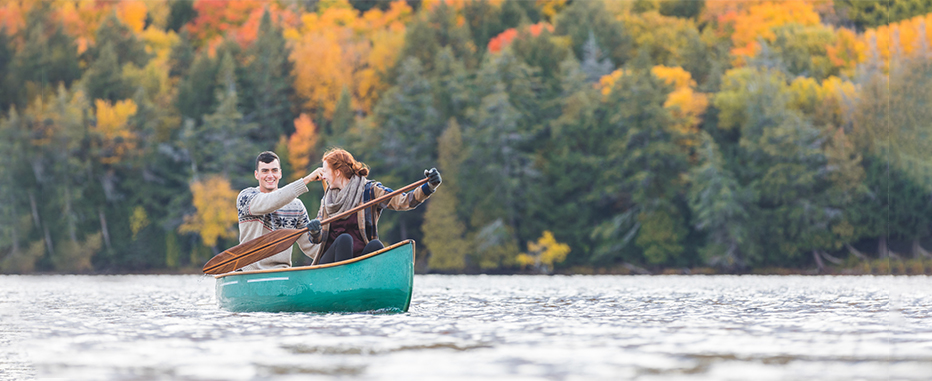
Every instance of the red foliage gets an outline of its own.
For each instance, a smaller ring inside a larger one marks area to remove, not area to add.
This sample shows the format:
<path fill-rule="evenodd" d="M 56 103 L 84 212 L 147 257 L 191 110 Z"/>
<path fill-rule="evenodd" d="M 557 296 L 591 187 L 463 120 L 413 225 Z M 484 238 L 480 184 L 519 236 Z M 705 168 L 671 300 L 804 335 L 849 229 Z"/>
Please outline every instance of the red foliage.
<path fill-rule="evenodd" d="M 511 28 L 490 39 L 488 46 L 489 51 L 493 53 L 497 53 L 510 44 L 518 36 L 518 32 L 515 28 Z M 531 25 L 526 29 L 530 34 L 530 35 L 535 37 L 539 35 L 545 28 L 551 32 L 554 30 L 553 26 L 545 22 L 541 22 L 537 24 Z"/>

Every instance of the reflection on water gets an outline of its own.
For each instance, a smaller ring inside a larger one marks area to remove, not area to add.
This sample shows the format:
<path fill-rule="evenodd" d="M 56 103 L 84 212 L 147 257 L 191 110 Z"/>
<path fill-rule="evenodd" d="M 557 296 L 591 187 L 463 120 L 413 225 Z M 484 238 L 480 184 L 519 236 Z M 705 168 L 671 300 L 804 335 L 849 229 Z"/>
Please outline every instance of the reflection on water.
<path fill-rule="evenodd" d="M 576 380 L 655 379 L 836 379 L 930 379 L 932 367 L 932 277 L 596 276 L 417 276 L 410 313 L 393 315 L 273 313 L 230 313 L 216 308 L 213 277 L 197 276 L 0 276 L 0 379 L 58 378 L 69 379 L 306 379 L 310 376 L 365 379 L 462 379 L 485 378 Z"/>

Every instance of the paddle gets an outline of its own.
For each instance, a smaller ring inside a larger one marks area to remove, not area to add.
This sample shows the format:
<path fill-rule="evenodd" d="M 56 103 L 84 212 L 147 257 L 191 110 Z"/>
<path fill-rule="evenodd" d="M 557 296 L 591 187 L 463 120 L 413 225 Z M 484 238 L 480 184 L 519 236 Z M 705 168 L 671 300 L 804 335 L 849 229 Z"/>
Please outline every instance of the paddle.
<path fill-rule="evenodd" d="M 307 227 L 300 229 L 279 229 L 255 239 L 237 245 L 215 256 L 204 265 L 203 272 L 207 274 L 220 274 L 230 272 L 247 265 L 261 260 L 281 252 L 292 246 L 300 236 L 308 231 Z M 370 207 L 395 196 L 413 189 L 425 183 L 429 179 L 425 178 L 370 201 L 357 206 L 352 209 L 321 221 L 321 225 L 344 218 L 366 208 Z"/>

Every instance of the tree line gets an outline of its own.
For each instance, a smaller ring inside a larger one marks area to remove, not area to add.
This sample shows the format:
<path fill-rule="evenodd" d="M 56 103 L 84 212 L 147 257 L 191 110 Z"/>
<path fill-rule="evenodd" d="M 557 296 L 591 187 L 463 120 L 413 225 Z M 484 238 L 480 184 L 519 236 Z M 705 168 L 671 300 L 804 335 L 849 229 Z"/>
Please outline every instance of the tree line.
<path fill-rule="evenodd" d="M 372 167 L 371 178 L 396 188 L 417 180 L 425 168 L 439 167 L 445 183 L 427 204 L 410 213 L 385 214 L 379 230 L 383 240 L 417 239 L 420 272 L 588 272 L 616 268 L 638 271 L 705 267 L 727 272 L 855 266 L 878 259 L 912 258 L 921 274 L 932 238 L 932 118 L 925 117 L 932 94 L 931 10 L 909 1 L 704 1 L 680 0 L 596 1 L 438 0 L 381 2 L 336 0 L 303 2 L 234 0 L 91 2 L 58 0 L 51 2 L 8 1 L 0 9 L 0 151 L 7 160 L 0 173 L 0 271 L 7 273 L 182 271 L 196 269 L 216 253 L 237 243 L 235 198 L 240 189 L 256 185 L 252 173 L 256 154 L 266 149 L 278 152 L 287 182 L 315 168 L 324 149 L 343 146 Z M 317 210 L 322 190 L 315 187 L 301 198 L 311 213 Z"/>

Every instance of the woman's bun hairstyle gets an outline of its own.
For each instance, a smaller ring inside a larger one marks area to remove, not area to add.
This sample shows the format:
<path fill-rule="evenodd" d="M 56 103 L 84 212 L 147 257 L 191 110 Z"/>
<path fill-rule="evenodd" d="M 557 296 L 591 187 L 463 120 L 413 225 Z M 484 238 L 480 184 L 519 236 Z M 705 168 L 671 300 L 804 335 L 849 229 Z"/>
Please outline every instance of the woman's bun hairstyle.
<path fill-rule="evenodd" d="M 327 162 L 331 170 L 337 170 L 347 179 L 352 178 L 353 175 L 363 177 L 369 176 L 369 167 L 364 163 L 355 160 L 352 154 L 345 150 L 340 148 L 332 148 L 323 154 L 322 160 Z"/>

